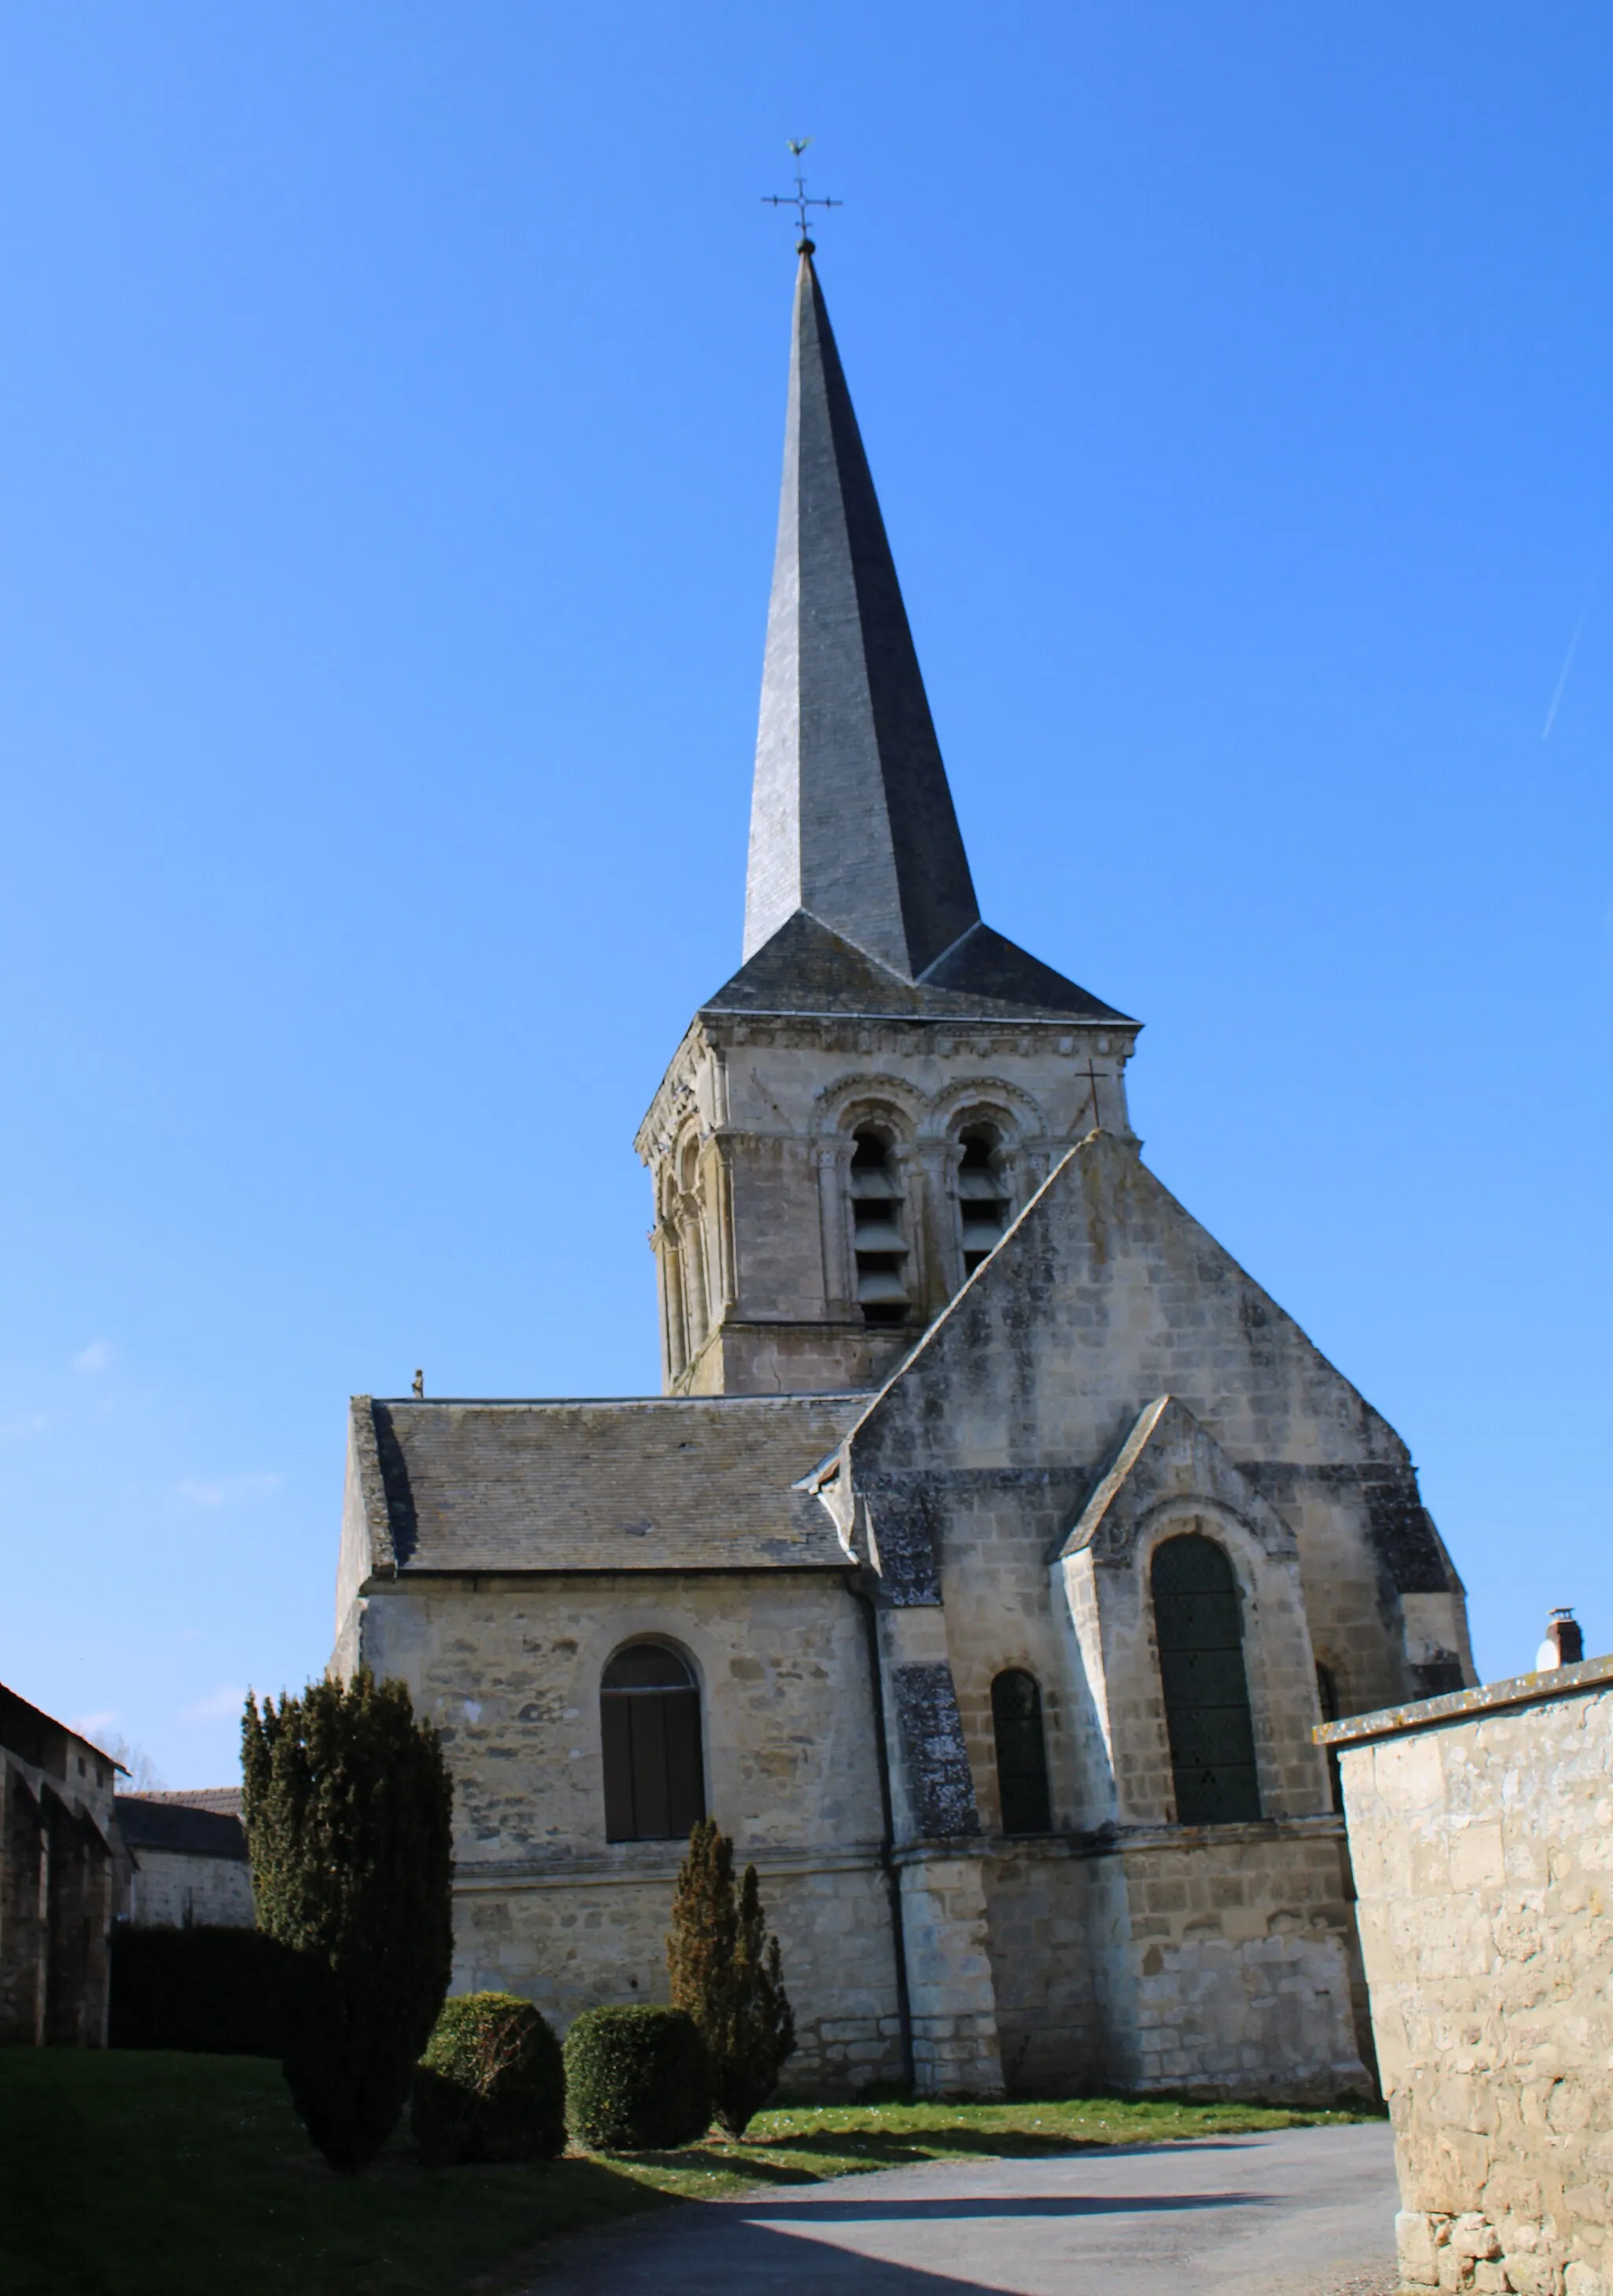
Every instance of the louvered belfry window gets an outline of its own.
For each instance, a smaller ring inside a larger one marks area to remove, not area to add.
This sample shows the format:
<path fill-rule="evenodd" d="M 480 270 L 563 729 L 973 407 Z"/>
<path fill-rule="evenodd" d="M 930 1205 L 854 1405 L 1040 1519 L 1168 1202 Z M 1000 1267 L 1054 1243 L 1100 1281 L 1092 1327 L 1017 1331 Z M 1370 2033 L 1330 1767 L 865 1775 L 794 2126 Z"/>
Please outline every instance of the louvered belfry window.
<path fill-rule="evenodd" d="M 958 1177 L 964 1272 L 972 1275 L 1001 1239 L 1012 1214 L 1008 1191 L 1000 1169 L 1000 1143 L 993 1127 L 977 1124 L 960 1135 L 961 1157 Z"/>
<path fill-rule="evenodd" d="M 1177 1823 L 1189 1825 L 1258 1820 L 1261 1810 L 1242 1636 L 1241 1599 L 1230 1562 L 1222 1546 L 1198 1534 L 1186 1534 L 1165 1540 L 1155 1552 L 1150 1582 L 1175 1789 Z"/>
<path fill-rule="evenodd" d="M 684 1839 L 704 1811 L 699 1693 L 687 1665 L 673 1652 L 658 1644 L 635 1644 L 616 1653 L 605 1669 L 601 1681 L 601 1714 L 607 1840 L 613 1841 Z"/>
<path fill-rule="evenodd" d="M 855 1148 L 849 1168 L 857 1291 L 864 1323 L 869 1326 L 901 1325 L 909 1314 L 908 1244 L 903 1231 L 903 1191 L 891 1142 L 874 1128 L 861 1128 L 854 1135 Z"/>
<path fill-rule="evenodd" d="M 1002 1831 L 1008 1835 L 1042 1834 L 1051 1830 L 1050 1800 L 1040 1689 L 1034 1677 L 1021 1669 L 1009 1669 L 999 1674 L 992 1684 L 992 1704 Z"/>

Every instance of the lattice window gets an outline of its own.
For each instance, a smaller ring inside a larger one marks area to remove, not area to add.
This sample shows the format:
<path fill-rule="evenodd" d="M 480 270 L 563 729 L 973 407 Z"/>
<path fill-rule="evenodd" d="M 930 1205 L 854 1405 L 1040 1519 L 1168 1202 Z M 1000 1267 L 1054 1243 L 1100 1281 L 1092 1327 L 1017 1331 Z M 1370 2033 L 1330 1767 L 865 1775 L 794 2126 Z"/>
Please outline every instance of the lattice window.
<path fill-rule="evenodd" d="M 1242 1638 L 1241 1600 L 1231 1562 L 1221 1546 L 1197 1534 L 1185 1534 L 1164 1541 L 1155 1552 L 1151 1577 L 1154 1614 L 1173 1773 L 1178 1824 L 1195 1824 L 1243 1822 L 1261 1817 L 1261 1808 Z"/>
<path fill-rule="evenodd" d="M 998 1675 L 992 1684 L 992 1705 L 1002 1831 L 1008 1835 L 1039 1834 L 1051 1831 L 1050 1799 L 1040 1688 L 1033 1676 L 1023 1670 L 1011 1669 Z"/>
<path fill-rule="evenodd" d="M 607 1840 L 613 1841 L 684 1839 L 704 1810 L 699 1693 L 688 1666 L 673 1652 L 659 1644 L 636 1644 L 618 1652 L 605 1668 L 601 1683 L 601 1718 Z"/>

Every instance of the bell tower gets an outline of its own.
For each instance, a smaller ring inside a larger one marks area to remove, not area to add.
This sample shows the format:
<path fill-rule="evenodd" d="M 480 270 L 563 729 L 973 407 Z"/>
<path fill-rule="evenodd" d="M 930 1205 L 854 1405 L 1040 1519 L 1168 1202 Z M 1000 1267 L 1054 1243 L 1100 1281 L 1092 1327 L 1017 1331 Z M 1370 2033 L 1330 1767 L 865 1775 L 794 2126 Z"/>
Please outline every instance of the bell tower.
<path fill-rule="evenodd" d="M 1123 1072 L 1140 1026 L 1027 954 L 983 922 L 880 510 L 808 241 L 802 240 L 794 300 L 784 469 L 754 772 L 742 967 L 695 1014 L 641 1126 L 636 1145 L 654 1180 L 664 1390 L 689 1394 L 837 1391 L 881 1386 L 1074 1143 L 1097 1126 L 1130 1138 Z"/>

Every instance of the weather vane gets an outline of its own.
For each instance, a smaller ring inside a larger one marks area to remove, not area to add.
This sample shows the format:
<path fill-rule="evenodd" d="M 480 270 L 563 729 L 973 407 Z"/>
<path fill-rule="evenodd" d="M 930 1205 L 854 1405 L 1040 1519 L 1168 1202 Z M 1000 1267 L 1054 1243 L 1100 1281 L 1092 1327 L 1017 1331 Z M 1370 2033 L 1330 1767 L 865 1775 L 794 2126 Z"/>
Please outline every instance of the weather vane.
<path fill-rule="evenodd" d="M 814 252 L 814 244 L 809 234 L 808 210 L 814 206 L 828 209 L 844 205 L 843 201 L 830 198 L 811 198 L 806 194 L 801 160 L 812 138 L 788 139 L 787 148 L 795 160 L 795 192 L 792 194 L 762 195 L 762 203 L 795 208 L 799 231 L 798 252 Z"/>

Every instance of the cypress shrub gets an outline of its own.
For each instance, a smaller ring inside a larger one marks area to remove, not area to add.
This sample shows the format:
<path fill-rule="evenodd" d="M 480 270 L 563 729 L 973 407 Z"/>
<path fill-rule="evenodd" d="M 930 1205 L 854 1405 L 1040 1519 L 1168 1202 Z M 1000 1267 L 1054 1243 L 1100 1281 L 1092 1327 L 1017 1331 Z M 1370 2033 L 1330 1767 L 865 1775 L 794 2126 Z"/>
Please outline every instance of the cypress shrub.
<path fill-rule="evenodd" d="M 259 1926 L 287 1950 L 283 2064 L 295 2108 L 332 2168 L 352 2174 L 377 2153 L 395 2127 L 407 2099 L 415 2068 L 446 1995 L 451 1955 L 451 1784 L 436 1729 L 415 1719 L 407 1687 L 360 1671 L 350 1684 L 323 1679 L 276 1707 L 249 1698 L 243 1722 L 243 1812 Z"/>
<path fill-rule="evenodd" d="M 795 2040 L 793 2014 L 783 1983 L 778 1938 L 768 1938 L 755 1868 L 749 1865 L 736 1893 L 732 1841 L 707 1817 L 695 1822 L 678 1881 L 667 1953 L 673 2005 L 687 2011 L 699 2029 L 708 2051 L 716 2120 L 727 2134 L 737 2139 L 774 2089 Z"/>
<path fill-rule="evenodd" d="M 567 2115 L 572 2134 L 590 2149 L 624 2151 L 671 2149 L 702 2136 L 711 2121 L 710 2068 L 699 2031 L 687 2013 L 675 2008 L 626 2005 L 585 2011 L 570 2028 L 564 2045 Z"/>
<path fill-rule="evenodd" d="M 144 1929 L 119 1924 L 111 1939 L 109 2044 L 113 2048 L 155 2049 L 282 2057 L 284 2044 L 282 1997 L 284 1948 L 256 1928 L 221 1926 Z"/>
<path fill-rule="evenodd" d="M 422 2157 L 433 2167 L 480 2161 L 506 2162 L 553 2158 L 565 2144 L 565 2076 L 560 2045 L 532 2003 L 510 1994 L 485 1991 L 451 1998 L 444 2005 L 415 2076 L 411 2103 L 411 2128 Z"/>

